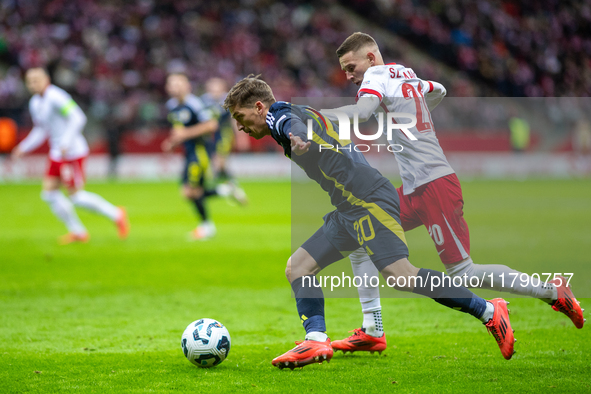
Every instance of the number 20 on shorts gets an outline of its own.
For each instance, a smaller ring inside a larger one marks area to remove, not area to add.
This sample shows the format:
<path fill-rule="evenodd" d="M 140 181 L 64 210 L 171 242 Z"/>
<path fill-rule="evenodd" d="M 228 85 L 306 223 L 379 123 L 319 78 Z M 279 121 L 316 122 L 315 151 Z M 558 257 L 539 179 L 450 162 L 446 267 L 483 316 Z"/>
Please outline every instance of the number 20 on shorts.
<path fill-rule="evenodd" d="M 361 246 L 364 242 L 369 241 L 375 238 L 375 233 L 374 228 L 371 221 L 370 215 L 364 216 L 354 223 L 354 228 L 357 233 L 358 241 Z"/>

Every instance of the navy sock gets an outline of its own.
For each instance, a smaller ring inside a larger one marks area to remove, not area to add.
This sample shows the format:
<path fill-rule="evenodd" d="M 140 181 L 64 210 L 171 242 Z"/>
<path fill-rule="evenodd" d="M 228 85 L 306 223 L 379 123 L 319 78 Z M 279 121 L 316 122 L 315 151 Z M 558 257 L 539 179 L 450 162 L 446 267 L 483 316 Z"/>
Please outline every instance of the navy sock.
<path fill-rule="evenodd" d="M 324 314 L 324 299 L 322 290 L 314 275 L 308 275 L 296 279 L 291 283 L 292 289 L 295 295 L 298 313 L 305 329 L 307 333 L 316 331 L 325 333 L 326 329 Z"/>
<path fill-rule="evenodd" d="M 427 269 L 420 269 L 417 276 L 423 280 L 417 279 L 413 292 L 428 297 L 441 304 L 450 308 L 466 313 L 468 313 L 479 319 L 484 313 L 486 309 L 486 300 L 476 295 L 464 287 L 458 287 L 454 286 L 450 277 L 438 271 Z M 433 280 L 432 277 L 438 277 L 440 280 Z"/>
<path fill-rule="evenodd" d="M 194 204 L 198 214 L 201 218 L 202 221 L 206 221 L 208 220 L 208 216 L 204 205 L 204 198 L 202 195 L 202 197 L 195 199 L 192 200 Z"/>
<path fill-rule="evenodd" d="M 212 196 L 217 196 L 218 194 L 216 190 L 217 189 L 206 189 L 205 191 L 204 189 L 203 196 L 204 198 Z"/>

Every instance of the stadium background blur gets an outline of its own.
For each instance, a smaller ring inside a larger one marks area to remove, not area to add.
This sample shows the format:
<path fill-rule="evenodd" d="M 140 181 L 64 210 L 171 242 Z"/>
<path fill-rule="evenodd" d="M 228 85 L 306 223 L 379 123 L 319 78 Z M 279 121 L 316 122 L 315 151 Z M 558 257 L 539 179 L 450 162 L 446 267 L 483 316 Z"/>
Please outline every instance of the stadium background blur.
<path fill-rule="evenodd" d="M 354 97 L 357 88 L 346 81 L 334 53 L 342 41 L 354 31 L 363 31 L 376 36 L 386 60 L 398 62 L 414 69 L 421 78 L 439 81 L 448 88 L 448 97 L 563 97 L 535 102 L 535 113 L 529 112 L 532 134 L 529 150 L 536 152 L 562 152 L 577 149 L 584 153 L 591 150 L 591 127 L 580 119 L 591 107 L 589 100 L 564 97 L 587 97 L 591 92 L 591 1 L 569 2 L 481 1 L 340 1 L 221 1 L 211 2 L 171 1 L 4 1 L 0 3 L 0 116 L 15 119 L 21 140 L 31 126 L 26 104 L 29 98 L 22 80 L 24 70 L 34 66 L 48 66 L 54 83 L 69 92 L 82 107 L 89 118 L 85 133 L 94 154 L 109 153 L 116 158 L 121 153 L 159 153 L 159 144 L 167 129 L 164 84 L 168 71 L 185 71 L 193 82 L 196 93 L 202 93 L 206 79 L 217 75 L 231 83 L 251 73 L 260 74 L 273 88 L 277 99 L 290 101 L 294 97 Z M 445 151 L 510 151 L 508 120 L 515 101 L 497 101 L 500 105 L 485 105 L 483 101 L 459 100 L 434 121 Z M 278 151 L 273 141 L 253 142 L 249 150 L 260 152 Z M 18 178 L 26 174 L 40 175 L 33 169 L 17 170 L 4 167 L 4 178 Z M 88 175 L 104 176 L 104 171 Z"/>

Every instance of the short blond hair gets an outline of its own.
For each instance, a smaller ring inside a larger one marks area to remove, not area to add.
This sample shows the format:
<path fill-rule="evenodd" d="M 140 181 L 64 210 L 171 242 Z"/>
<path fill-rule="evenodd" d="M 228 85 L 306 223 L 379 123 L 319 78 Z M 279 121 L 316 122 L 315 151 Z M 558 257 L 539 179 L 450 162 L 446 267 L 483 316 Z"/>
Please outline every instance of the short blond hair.
<path fill-rule="evenodd" d="M 340 46 L 337 50 L 336 53 L 339 58 L 350 52 L 355 52 L 364 47 L 369 46 L 374 46 L 378 48 L 376 41 L 370 35 L 360 32 L 356 32 L 349 36 Z"/>
<path fill-rule="evenodd" d="M 228 110 L 236 106 L 245 107 L 253 106 L 258 101 L 264 102 L 267 106 L 271 106 L 276 101 L 270 86 L 263 80 L 259 79 L 260 75 L 255 76 L 251 73 L 249 76 L 241 80 L 231 88 L 224 102 L 223 107 Z"/>

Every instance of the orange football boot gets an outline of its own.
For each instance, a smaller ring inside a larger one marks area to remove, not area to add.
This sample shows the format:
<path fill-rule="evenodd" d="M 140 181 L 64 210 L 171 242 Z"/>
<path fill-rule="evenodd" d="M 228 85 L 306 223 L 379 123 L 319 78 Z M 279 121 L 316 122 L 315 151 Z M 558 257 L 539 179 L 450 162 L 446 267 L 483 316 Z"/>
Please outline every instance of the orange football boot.
<path fill-rule="evenodd" d="M 387 348 L 385 333 L 380 337 L 376 337 L 366 334 L 363 328 L 359 328 L 349 332 L 354 332 L 351 336 L 342 340 L 336 340 L 331 343 L 333 350 L 341 350 L 344 354 L 348 351 L 352 353 L 355 351 L 368 351 L 373 354 L 376 351 L 380 353 Z"/>
<path fill-rule="evenodd" d="M 118 229 L 118 235 L 120 239 L 125 240 L 127 237 L 129 232 L 130 226 L 128 218 L 126 211 L 124 207 L 119 207 L 120 215 L 118 219 L 117 219 L 115 223 Z"/>
<path fill-rule="evenodd" d="M 324 342 L 308 340 L 295 342 L 297 346 L 291 350 L 272 360 L 272 365 L 282 369 L 287 367 L 293 370 L 295 367 L 302 367 L 316 362 L 322 364 L 323 360 L 329 362 L 333 355 L 333 350 L 331 346 L 330 340 L 329 338 Z"/>
<path fill-rule="evenodd" d="M 496 298 L 488 301 L 494 305 L 494 311 L 493 318 L 488 321 L 485 325 L 487 329 L 494 337 L 499 347 L 504 358 L 509 360 L 515 352 L 514 351 L 514 343 L 516 342 L 510 322 L 509 317 L 509 311 L 507 307 L 508 302 L 501 298 Z"/>
<path fill-rule="evenodd" d="M 90 238 L 88 233 L 78 234 L 72 233 L 68 233 L 58 238 L 58 243 L 61 245 L 66 245 L 77 242 L 84 243 L 88 242 L 89 238 Z"/>
<path fill-rule="evenodd" d="M 570 318 L 574 325 L 579 329 L 581 329 L 586 321 L 583 317 L 584 309 L 581 309 L 580 304 L 574 296 L 569 286 L 566 286 L 567 280 L 563 276 L 559 276 L 548 283 L 552 283 L 556 286 L 558 299 L 552 304 L 552 308 L 556 311 L 563 313 Z M 560 287 L 558 284 L 560 281 Z"/>

